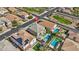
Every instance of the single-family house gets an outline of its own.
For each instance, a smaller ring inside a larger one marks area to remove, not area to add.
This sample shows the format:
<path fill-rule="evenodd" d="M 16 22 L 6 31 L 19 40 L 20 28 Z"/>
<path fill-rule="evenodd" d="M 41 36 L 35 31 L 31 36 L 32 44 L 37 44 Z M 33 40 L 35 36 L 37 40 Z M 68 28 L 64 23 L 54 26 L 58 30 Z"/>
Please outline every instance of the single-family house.
<path fill-rule="evenodd" d="M 13 34 L 11 37 L 12 41 L 15 41 L 13 42 L 23 50 L 26 50 L 32 47 L 33 47 L 33 46 L 36 42 L 36 38 L 28 32 L 24 30 L 20 30 L 20 32 L 19 30 L 17 34 Z"/>
<path fill-rule="evenodd" d="M 15 21 L 14 20 L 18 22 L 19 20 L 20 22 L 21 18 L 15 15 L 11 14 L 7 14 L 5 17 L 9 20 L 11 21 Z"/>
<path fill-rule="evenodd" d="M 8 28 L 6 27 L 4 22 L 0 20 L 0 32 L 4 31 Z"/>
<path fill-rule="evenodd" d="M 5 14 L 8 13 L 8 10 L 2 7 L 0 7 L 0 16 Z"/>
<path fill-rule="evenodd" d="M 12 26 L 12 25 L 11 21 L 4 17 L 1 17 L 0 20 L 5 23 L 5 25 L 7 28 L 11 28 Z"/>
<path fill-rule="evenodd" d="M 14 7 L 8 7 L 8 10 L 12 13 L 16 13 L 17 11 L 18 10 Z"/>
<path fill-rule="evenodd" d="M 52 22 L 46 20 L 42 20 L 42 22 L 39 22 L 39 24 L 46 27 L 51 29 L 52 28 L 55 26 L 56 26 L 56 24 Z"/>
<path fill-rule="evenodd" d="M 17 15 L 21 17 L 22 19 L 29 20 L 26 18 L 30 15 L 28 13 L 21 11 L 22 12 L 17 12 Z"/>

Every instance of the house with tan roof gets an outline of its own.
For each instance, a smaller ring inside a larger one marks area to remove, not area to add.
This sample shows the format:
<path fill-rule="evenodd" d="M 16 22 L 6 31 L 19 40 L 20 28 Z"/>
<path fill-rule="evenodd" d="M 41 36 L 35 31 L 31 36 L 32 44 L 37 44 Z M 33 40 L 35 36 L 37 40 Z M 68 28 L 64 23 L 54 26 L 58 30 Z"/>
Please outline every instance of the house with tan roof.
<path fill-rule="evenodd" d="M 6 27 L 4 22 L 0 20 L 0 32 L 4 31 L 8 28 Z"/>
<path fill-rule="evenodd" d="M 17 34 L 13 34 L 11 37 L 11 38 L 14 42 L 15 39 L 15 42 L 14 43 L 19 46 L 22 50 L 26 50 L 32 47 L 33 47 L 33 46 L 36 42 L 36 38 L 31 34 L 28 32 L 24 30 L 19 30 Z"/>
<path fill-rule="evenodd" d="M 8 13 L 8 10 L 2 7 L 0 7 L 0 15 L 4 15 L 4 14 Z"/>
<path fill-rule="evenodd" d="M 12 24 L 11 21 L 4 17 L 1 17 L 0 20 L 0 30 L 5 31 L 10 28 L 12 28 Z"/>
<path fill-rule="evenodd" d="M 6 27 L 8 28 L 12 28 L 12 24 L 11 21 L 4 17 L 2 17 L 1 16 L 0 21 L 4 22 Z"/>
<path fill-rule="evenodd" d="M 20 22 L 21 18 L 15 15 L 11 14 L 7 14 L 5 17 L 9 20 L 11 21 L 15 21 L 14 20 L 18 22 L 19 20 Z"/>
<path fill-rule="evenodd" d="M 18 10 L 14 7 L 9 7 L 8 10 L 12 13 L 14 13 Z"/>
<path fill-rule="evenodd" d="M 51 29 L 52 28 L 57 24 L 55 24 L 49 21 L 44 20 L 41 22 L 39 22 L 39 24 L 46 27 Z"/>
<path fill-rule="evenodd" d="M 17 12 L 18 17 L 19 16 L 23 19 L 29 20 L 26 18 L 30 15 L 28 13 L 21 11 L 22 12 Z"/>

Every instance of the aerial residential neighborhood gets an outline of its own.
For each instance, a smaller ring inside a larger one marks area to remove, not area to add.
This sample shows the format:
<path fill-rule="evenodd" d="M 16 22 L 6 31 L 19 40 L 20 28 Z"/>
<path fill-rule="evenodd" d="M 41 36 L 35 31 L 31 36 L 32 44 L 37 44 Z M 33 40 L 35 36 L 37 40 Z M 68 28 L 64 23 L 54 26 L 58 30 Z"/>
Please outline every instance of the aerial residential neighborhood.
<path fill-rule="evenodd" d="M 0 51 L 79 51 L 79 7 L 0 7 Z"/>

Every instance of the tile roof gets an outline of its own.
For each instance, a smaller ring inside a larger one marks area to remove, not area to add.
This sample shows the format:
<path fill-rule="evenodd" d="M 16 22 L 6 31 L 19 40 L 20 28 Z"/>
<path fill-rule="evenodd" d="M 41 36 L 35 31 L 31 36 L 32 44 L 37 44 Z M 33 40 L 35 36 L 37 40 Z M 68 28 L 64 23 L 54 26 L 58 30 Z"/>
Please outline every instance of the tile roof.
<path fill-rule="evenodd" d="M 29 41 L 29 43 L 31 43 L 33 39 L 34 37 L 35 39 L 35 37 L 26 31 L 24 30 L 19 30 L 18 33 L 13 34 L 12 36 L 16 39 L 20 38 L 24 41 L 28 39 Z M 24 46 L 23 45 L 19 46 L 21 49 L 26 50 L 30 48 L 31 48 L 31 44 L 27 44 Z M 16 43 L 16 42 L 15 41 L 15 43 Z"/>
<path fill-rule="evenodd" d="M 23 12 L 18 12 L 17 14 L 21 16 L 22 15 L 27 15 L 28 17 L 28 13 L 21 11 Z"/>
<path fill-rule="evenodd" d="M 8 10 L 12 12 L 16 12 L 18 10 L 14 7 L 9 7 Z"/>
<path fill-rule="evenodd" d="M 39 24 L 44 26 L 50 28 L 54 27 L 55 24 L 51 22 L 44 20 L 42 21 L 44 22 L 39 22 Z"/>
<path fill-rule="evenodd" d="M 8 14 L 5 16 L 8 20 L 12 21 L 15 20 L 16 21 L 20 21 L 18 20 L 22 19 L 17 16 L 12 14 Z"/>
<path fill-rule="evenodd" d="M 23 40 L 24 41 L 27 39 L 29 39 L 30 43 L 34 37 L 34 36 L 29 33 L 28 32 L 24 30 L 20 30 L 18 33 L 18 34 Z"/>

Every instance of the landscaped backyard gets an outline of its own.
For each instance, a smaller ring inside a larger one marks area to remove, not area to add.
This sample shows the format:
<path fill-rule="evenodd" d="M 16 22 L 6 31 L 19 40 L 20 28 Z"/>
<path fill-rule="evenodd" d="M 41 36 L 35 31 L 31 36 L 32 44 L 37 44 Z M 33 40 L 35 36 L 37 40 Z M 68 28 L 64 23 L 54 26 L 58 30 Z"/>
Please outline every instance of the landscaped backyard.
<path fill-rule="evenodd" d="M 40 51 L 40 47 L 41 47 L 40 43 L 38 43 L 32 48 L 36 51 Z"/>
<path fill-rule="evenodd" d="M 67 19 L 64 18 L 57 15 L 53 16 L 53 18 L 54 18 L 60 22 L 61 23 L 69 25 L 73 23 Z"/>

